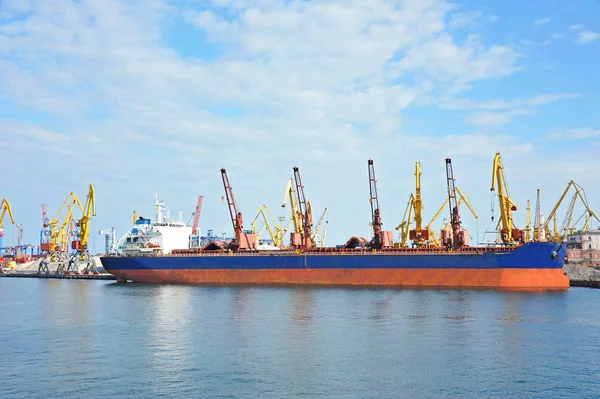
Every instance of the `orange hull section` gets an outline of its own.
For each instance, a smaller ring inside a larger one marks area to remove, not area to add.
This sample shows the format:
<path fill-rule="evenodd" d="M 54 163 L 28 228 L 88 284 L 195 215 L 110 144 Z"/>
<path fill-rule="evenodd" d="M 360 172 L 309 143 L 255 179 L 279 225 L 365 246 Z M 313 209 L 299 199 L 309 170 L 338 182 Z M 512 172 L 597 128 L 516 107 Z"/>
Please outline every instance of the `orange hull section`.
<path fill-rule="evenodd" d="M 567 290 L 570 285 L 569 280 L 560 268 L 544 269 L 537 268 L 533 269 L 510 268 L 498 269 L 449 269 L 433 268 L 431 269 L 263 269 L 258 270 L 236 269 L 210 269 L 206 270 L 190 269 L 168 270 L 120 270 L 117 276 L 119 280 L 131 280 L 135 282 L 195 284 L 213 284 L 300 285 L 349 286 L 429 287 L 468 288 L 491 288 L 513 290 Z"/>

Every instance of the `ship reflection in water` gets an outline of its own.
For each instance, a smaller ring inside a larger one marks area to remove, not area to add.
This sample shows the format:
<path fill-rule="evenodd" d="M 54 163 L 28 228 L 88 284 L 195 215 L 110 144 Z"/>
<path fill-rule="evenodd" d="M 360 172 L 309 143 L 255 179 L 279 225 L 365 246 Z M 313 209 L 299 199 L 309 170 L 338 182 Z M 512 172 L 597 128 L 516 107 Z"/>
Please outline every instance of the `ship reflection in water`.
<path fill-rule="evenodd" d="M 600 323 L 594 312 L 600 307 L 597 291 L 577 287 L 564 292 L 526 293 L 467 290 L 347 289 L 342 288 L 152 285 L 87 281 L 49 280 L 1 278 L 0 289 L 5 299 L 0 306 L 0 337 L 0 364 L 4 378 L 0 388 L 0 398 L 21 397 L 65 398 L 86 397 L 169 397 L 186 398 L 209 397 L 311 398 L 414 397 L 441 398 L 446 397 L 597 397 L 600 393 L 597 335 Z"/>

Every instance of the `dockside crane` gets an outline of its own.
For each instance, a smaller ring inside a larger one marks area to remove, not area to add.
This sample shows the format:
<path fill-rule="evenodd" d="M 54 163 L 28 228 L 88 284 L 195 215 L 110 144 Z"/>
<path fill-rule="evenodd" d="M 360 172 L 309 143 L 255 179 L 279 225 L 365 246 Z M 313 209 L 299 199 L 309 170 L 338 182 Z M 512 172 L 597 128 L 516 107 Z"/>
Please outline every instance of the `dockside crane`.
<path fill-rule="evenodd" d="M 71 192 L 65 200 L 54 218 L 48 222 L 48 228 L 50 231 L 50 236 L 49 241 L 41 244 L 40 250 L 47 254 L 40 262 L 38 270 L 38 274 L 44 273 L 49 275 L 50 271 L 50 266 L 56 265 L 56 274 L 63 273 L 67 270 L 66 264 L 69 260 L 67 257 L 69 234 L 71 229 L 70 225 L 72 220 L 73 210 L 77 204 L 83 214 L 83 208 L 78 198 L 74 192 Z M 66 206 L 67 211 L 62 223 L 60 217 Z"/>
<path fill-rule="evenodd" d="M 415 246 L 419 247 L 425 244 L 429 237 L 428 230 L 422 228 L 422 211 L 423 209 L 421 193 L 421 174 L 420 162 L 416 162 L 415 169 L 415 175 L 416 179 L 415 192 L 413 203 L 413 207 L 415 224 L 415 229 L 410 230 L 410 238 Z"/>
<path fill-rule="evenodd" d="M 510 197 L 500 153 L 498 152 L 494 156 L 492 175 L 491 191 L 496 191 L 496 187 L 501 217 L 499 231 L 501 241 L 506 245 L 515 245 L 525 241 L 524 231 L 515 227 L 512 212 L 518 209 L 517 205 Z"/>
<path fill-rule="evenodd" d="M 463 246 L 468 244 L 467 242 L 465 233 L 461 229 L 461 222 L 456 190 L 455 181 L 451 160 L 450 158 L 446 158 L 446 169 L 449 205 L 450 211 L 450 223 L 452 231 L 452 236 L 451 241 L 444 237 L 442 239 L 444 246 L 454 249 L 459 249 Z"/>
<path fill-rule="evenodd" d="M 264 222 L 264 226 L 267 230 L 275 246 L 280 247 L 283 245 L 283 234 L 284 228 L 278 224 L 275 218 L 267 206 L 264 203 L 259 209 L 252 223 L 253 229 L 253 233 L 259 235 L 256 230 L 256 222 L 261 215 Z M 269 223 L 269 219 L 271 220 Z"/>
<path fill-rule="evenodd" d="M 0 248 L 2 248 L 2 242 L 4 234 L 3 225 L 6 214 L 8 214 L 10 218 L 12 224 L 15 224 L 15 222 L 10 204 L 6 198 L 3 198 L 0 202 Z"/>
<path fill-rule="evenodd" d="M 302 214 L 300 210 L 296 201 L 296 192 L 294 186 L 294 178 L 289 178 L 284 196 L 281 207 L 284 208 L 287 206 L 287 199 L 289 198 L 290 205 L 291 211 L 291 218 L 293 223 L 294 229 L 294 233 L 303 234 Z"/>
<path fill-rule="evenodd" d="M 88 193 L 86 199 L 85 206 L 81 207 L 80 200 L 77 201 L 82 209 L 82 216 L 75 224 L 76 228 L 75 233 L 76 238 L 72 243 L 72 249 L 75 251 L 68 264 L 67 274 L 74 273 L 79 274 L 81 264 L 85 265 L 83 272 L 85 274 L 93 273 L 98 274 L 95 264 L 89 253 L 89 236 L 91 219 L 96 216 L 95 197 L 95 191 L 94 187 L 91 183 L 88 187 Z"/>
<path fill-rule="evenodd" d="M 221 172 L 222 178 L 231 219 L 234 232 L 234 239 L 230 242 L 229 249 L 234 251 L 243 250 L 252 250 L 256 249 L 256 235 L 249 233 L 243 233 L 243 224 L 242 213 L 238 211 L 238 210 L 228 176 L 225 168 L 221 168 Z"/>
<path fill-rule="evenodd" d="M 199 221 L 203 202 L 204 196 L 200 195 L 198 198 L 194 213 L 193 212 L 192 232 L 189 239 L 190 244 L 190 248 L 195 248 L 200 246 L 199 227 Z"/>
<path fill-rule="evenodd" d="M 435 233 L 431 227 L 449 203 L 449 198 L 447 198 L 427 225 L 424 230 L 428 231 L 428 240 L 427 244 L 436 247 L 442 246 L 440 242 Z M 477 220 L 478 216 L 473 207 L 466 193 L 459 189 L 459 187 L 455 186 L 455 189 L 459 197 L 458 200 L 458 210 L 463 202 L 465 203 L 475 219 Z"/>
<path fill-rule="evenodd" d="M 527 242 L 531 241 L 531 211 L 530 200 L 527 200 L 527 214 L 525 230 L 525 241 Z"/>
<path fill-rule="evenodd" d="M 400 231 L 399 248 L 407 248 L 409 240 L 410 232 L 410 228 L 411 222 L 413 218 L 414 204 L 414 196 L 411 192 L 403 217 L 402 222 L 394 228 Z"/>
<path fill-rule="evenodd" d="M 312 208 L 309 201 L 308 203 L 306 200 L 304 189 L 300 175 L 299 169 L 296 165 L 293 168 L 298 208 L 300 210 L 300 214 L 302 218 L 302 225 L 303 231 L 300 236 L 294 235 L 290 246 L 299 246 L 303 249 L 309 249 L 315 245 L 311 238 L 312 234 L 312 228 L 313 224 L 312 217 Z M 300 238 L 301 242 L 298 242 L 298 238 Z"/>
<path fill-rule="evenodd" d="M 317 243 L 320 230 L 323 225 L 328 209 L 326 206 L 318 221 L 312 234 L 311 239 L 314 243 Z M 323 247 L 326 233 L 326 227 L 323 227 L 323 231 L 321 240 L 320 241 L 321 247 Z"/>
<path fill-rule="evenodd" d="M 545 241 L 545 236 L 543 216 L 541 212 L 540 197 L 540 188 L 537 189 L 536 206 L 534 219 L 533 236 L 533 241 Z"/>
<path fill-rule="evenodd" d="M 589 225 L 592 219 L 595 219 L 600 222 L 600 220 L 595 212 L 590 208 L 584 189 L 572 180 L 571 180 L 564 191 L 543 225 L 546 240 L 558 242 L 558 241 L 566 239 L 566 235 L 573 227 L 571 224 L 573 209 L 575 205 L 577 198 L 579 198 L 585 209 L 584 215 L 587 214 L 582 230 L 589 230 Z M 560 231 L 558 228 L 556 224 L 556 215 L 559 208 L 566 195 L 571 188 L 575 190 Z M 554 226 L 552 230 L 548 226 L 550 220 L 554 220 Z"/>
<path fill-rule="evenodd" d="M 371 208 L 371 223 L 373 234 L 370 244 L 371 249 L 377 250 L 386 247 L 393 247 L 393 234 L 390 232 L 382 230 L 382 221 L 378 196 L 377 183 L 375 175 L 374 164 L 372 159 L 368 159 L 368 166 L 369 182 L 370 192 L 370 196 L 369 200 Z"/>

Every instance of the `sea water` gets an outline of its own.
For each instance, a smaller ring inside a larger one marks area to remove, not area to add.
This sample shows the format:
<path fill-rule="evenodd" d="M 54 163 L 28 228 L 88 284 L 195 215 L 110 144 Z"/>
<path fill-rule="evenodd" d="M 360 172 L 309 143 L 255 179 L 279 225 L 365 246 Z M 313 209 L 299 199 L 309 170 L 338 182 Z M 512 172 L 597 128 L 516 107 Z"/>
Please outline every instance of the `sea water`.
<path fill-rule="evenodd" d="M 299 398 L 600 398 L 600 290 L 574 287 L 564 292 L 528 293 L 466 290 L 327 288 L 227 286 L 222 287 L 122 284 L 106 281 L 0 278 L 0 398 Z"/>

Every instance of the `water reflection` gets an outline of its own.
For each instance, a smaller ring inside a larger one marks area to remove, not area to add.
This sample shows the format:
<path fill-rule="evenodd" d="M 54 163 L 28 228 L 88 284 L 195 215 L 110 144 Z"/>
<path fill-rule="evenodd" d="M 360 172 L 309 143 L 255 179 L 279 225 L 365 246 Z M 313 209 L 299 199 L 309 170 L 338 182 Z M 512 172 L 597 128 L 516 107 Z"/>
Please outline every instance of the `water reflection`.
<path fill-rule="evenodd" d="M 193 304 L 193 296 L 190 287 L 184 286 L 166 285 L 152 287 L 152 310 L 148 341 L 150 371 L 154 377 L 151 384 L 152 392 L 157 395 L 163 395 L 168 392 L 177 391 L 177 385 L 185 380 L 183 372 L 194 367 L 194 360 L 189 351 L 196 343 L 194 337 L 197 333 L 198 325 L 194 323 L 195 319 L 195 310 Z"/>
<path fill-rule="evenodd" d="M 312 288 L 302 287 L 295 287 L 290 289 L 291 291 L 290 306 L 289 314 L 292 325 L 303 327 L 308 327 L 311 319 L 314 305 L 314 300 Z"/>

